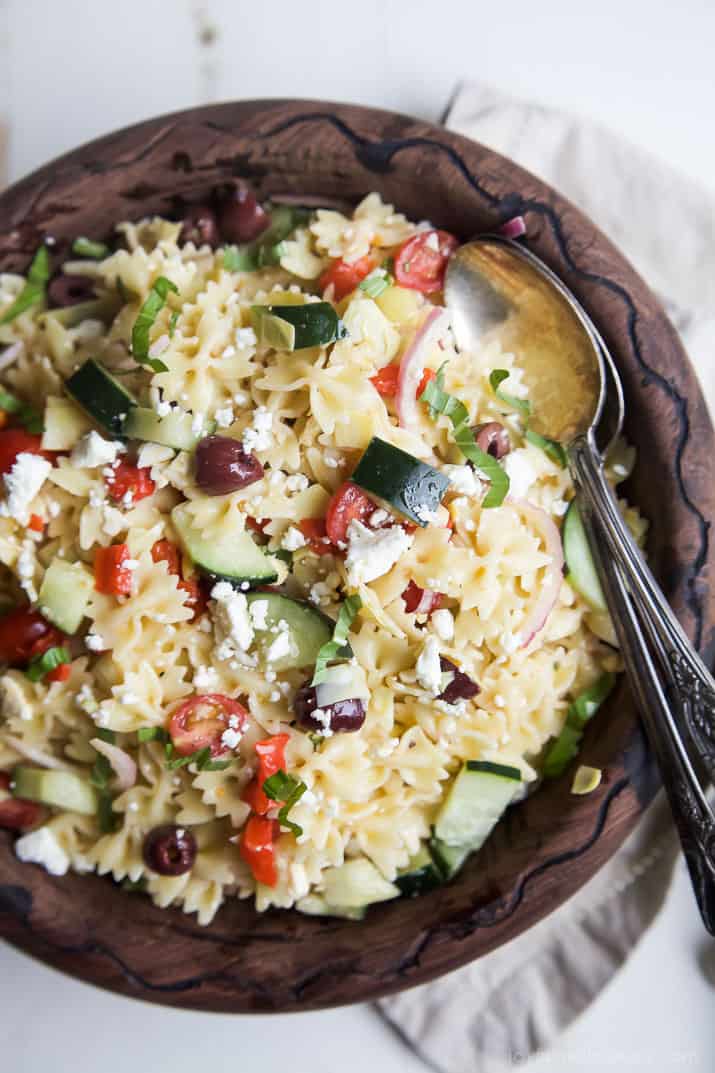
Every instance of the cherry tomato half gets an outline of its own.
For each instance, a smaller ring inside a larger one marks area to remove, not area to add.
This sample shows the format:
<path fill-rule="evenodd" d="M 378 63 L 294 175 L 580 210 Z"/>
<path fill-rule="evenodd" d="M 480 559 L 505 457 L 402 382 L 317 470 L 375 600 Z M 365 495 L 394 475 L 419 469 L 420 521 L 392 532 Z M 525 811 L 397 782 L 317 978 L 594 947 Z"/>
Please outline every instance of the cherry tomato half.
<path fill-rule="evenodd" d="M 259 769 L 256 776 L 243 791 L 241 799 L 248 803 L 256 814 L 264 815 L 276 804 L 263 792 L 263 785 L 266 780 L 280 770 L 285 770 L 285 760 L 284 751 L 289 738 L 288 734 L 282 733 L 256 743 L 255 749 L 259 762 Z"/>
<path fill-rule="evenodd" d="M 41 447 L 41 436 L 29 433 L 21 428 L 10 427 L 0 430 L 0 474 L 9 473 L 13 466 L 19 453 L 38 454 L 48 458 L 54 457 L 43 451 Z"/>
<path fill-rule="evenodd" d="M 439 230 L 432 230 L 419 233 L 408 240 L 399 248 L 394 260 L 395 278 L 401 286 L 419 291 L 425 294 L 433 293 L 442 289 L 447 261 L 459 244 L 457 239 L 449 233 Z"/>
<path fill-rule="evenodd" d="M 256 881 L 270 887 L 275 887 L 277 879 L 274 844 L 280 833 L 280 828 L 278 822 L 256 815 L 251 815 L 248 820 L 242 832 L 239 847 L 239 851 L 242 858 L 249 866 Z"/>
<path fill-rule="evenodd" d="M 36 826 L 44 816 L 45 811 L 41 805 L 27 800 L 10 796 L 4 799 L 3 795 L 9 791 L 12 778 L 6 773 L 0 771 L 0 828 L 4 828 L 17 831 L 25 830 Z"/>
<path fill-rule="evenodd" d="M 372 270 L 376 263 L 367 255 L 352 264 L 340 259 L 334 261 L 323 274 L 320 278 L 319 283 L 320 289 L 324 292 L 331 283 L 334 289 L 333 296 L 335 301 L 339 301 L 357 288 L 359 284 Z"/>
<path fill-rule="evenodd" d="M 187 756 L 201 749 L 210 748 L 212 757 L 220 756 L 228 751 L 221 739 L 223 734 L 233 722 L 232 728 L 240 732 L 245 727 L 248 717 L 247 710 L 238 702 L 222 694 L 199 694 L 190 698 L 179 706 L 170 717 L 169 732 L 176 752 L 182 756 Z"/>
<path fill-rule="evenodd" d="M 340 486 L 331 499 L 327 510 L 325 522 L 327 536 L 335 546 L 346 542 L 348 529 L 351 521 L 358 520 L 364 523 L 377 508 L 375 504 L 360 487 L 352 482 L 348 481 Z"/>
<path fill-rule="evenodd" d="M 122 501 L 124 497 L 130 495 L 132 504 L 153 494 L 155 490 L 155 483 L 151 478 L 149 468 L 140 468 L 128 462 L 121 462 L 113 468 L 113 476 L 106 476 L 106 484 L 112 499 L 116 502 Z"/>
<path fill-rule="evenodd" d="M 16 666 L 26 665 L 33 656 L 38 654 L 36 646 L 55 631 L 39 612 L 33 611 L 26 607 L 14 608 L 0 619 L 0 662 Z M 55 642 L 52 642 L 39 650 L 43 652 Z"/>
<path fill-rule="evenodd" d="M 310 548 L 317 555 L 331 554 L 334 550 L 330 541 L 326 534 L 325 519 L 305 518 L 298 523 L 298 528 L 307 541 Z"/>

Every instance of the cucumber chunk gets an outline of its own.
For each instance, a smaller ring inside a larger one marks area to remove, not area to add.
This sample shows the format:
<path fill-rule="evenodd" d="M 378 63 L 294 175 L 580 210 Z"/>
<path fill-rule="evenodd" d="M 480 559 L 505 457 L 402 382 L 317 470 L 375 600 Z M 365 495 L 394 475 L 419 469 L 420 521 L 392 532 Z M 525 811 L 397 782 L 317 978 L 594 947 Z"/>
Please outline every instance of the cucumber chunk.
<path fill-rule="evenodd" d="M 266 623 L 266 629 L 255 628 L 256 612 L 252 615 L 254 622 L 254 642 L 262 661 L 277 671 L 314 665 L 320 648 L 332 638 L 335 622 L 309 603 L 296 600 L 279 593 L 256 592 L 247 594 L 249 607 L 264 602 L 267 606 L 259 609 L 258 621 Z M 269 661 L 267 657 L 271 645 L 276 641 L 277 633 L 271 631 L 282 621 L 288 624 L 290 640 L 290 653 Z M 346 645 L 347 656 L 352 655 L 352 650 L 347 651 Z"/>
<path fill-rule="evenodd" d="M 67 451 L 72 449 L 86 432 L 92 428 L 91 422 L 83 411 L 70 399 L 61 397 L 49 396 L 46 401 L 44 415 L 44 428 L 42 436 L 42 449 L 52 451 Z"/>
<path fill-rule="evenodd" d="M 406 868 L 394 879 L 403 896 L 414 897 L 440 886 L 443 881 L 443 873 L 436 864 L 427 845 L 423 845 L 420 849 L 410 860 Z"/>
<path fill-rule="evenodd" d="M 236 586 L 246 583 L 250 586 L 271 584 L 277 579 L 278 573 L 274 562 L 253 540 L 249 532 L 239 528 L 232 532 L 226 531 L 219 539 L 207 540 L 194 526 L 185 504 L 180 504 L 172 510 L 171 518 L 183 549 L 200 569 L 214 577 L 228 581 Z"/>
<path fill-rule="evenodd" d="M 447 477 L 435 468 L 419 460 L 408 453 L 377 437 L 372 438 L 350 479 L 367 492 L 421 527 L 425 527 L 437 509 L 450 483 Z"/>
<path fill-rule="evenodd" d="M 324 897 L 326 904 L 339 909 L 358 908 L 399 897 L 400 891 L 396 885 L 387 881 L 372 862 L 365 858 L 357 858 L 346 861 L 341 866 L 327 870 L 324 879 Z"/>
<path fill-rule="evenodd" d="M 94 581 L 92 575 L 84 565 L 78 562 L 71 563 L 56 556 L 50 564 L 45 573 L 39 592 L 39 603 L 43 616 L 64 632 L 70 634 L 76 633 L 86 613 L 86 608 L 94 588 Z"/>
<path fill-rule="evenodd" d="M 136 400 L 96 359 L 90 358 L 65 382 L 65 389 L 87 414 L 113 436 L 122 436 L 124 424 L 132 408 L 136 405 Z"/>
<path fill-rule="evenodd" d="M 466 847 L 471 851 L 480 848 L 521 786 L 521 773 L 514 767 L 482 762 L 468 762 L 462 768 L 451 787 L 437 817 L 434 834 L 438 839 L 452 847 Z"/>
<path fill-rule="evenodd" d="M 430 841 L 430 849 L 436 866 L 444 881 L 452 879 L 461 869 L 471 851 L 469 846 L 450 846 L 436 837 L 432 837 Z"/>
<path fill-rule="evenodd" d="M 564 556 L 568 570 L 567 579 L 595 611 L 607 611 L 607 606 L 576 500 L 572 500 L 564 519 L 562 534 Z"/>
<path fill-rule="evenodd" d="M 355 907 L 339 907 L 328 905 L 320 895 L 308 895 L 297 902 L 295 908 L 306 915 L 334 917 L 352 920 L 362 920 L 366 917 L 367 906 Z"/>
<path fill-rule="evenodd" d="M 160 444 L 178 450 L 191 451 L 201 439 L 215 430 L 215 421 L 205 421 L 200 431 L 195 432 L 193 426 L 194 419 L 192 414 L 185 412 L 180 413 L 172 412 L 162 418 L 151 408 L 136 406 L 130 410 L 122 433 L 128 438 Z"/>
<path fill-rule="evenodd" d="M 293 350 L 327 345 L 345 337 L 348 332 L 329 301 L 297 305 L 253 305 L 251 312 L 253 326 L 259 341 L 278 349 Z"/>
<path fill-rule="evenodd" d="M 72 772 L 46 769 L 20 765 L 15 768 L 12 775 L 11 790 L 13 796 L 37 802 L 51 807 L 88 815 L 97 814 L 97 794 L 88 780 Z"/>

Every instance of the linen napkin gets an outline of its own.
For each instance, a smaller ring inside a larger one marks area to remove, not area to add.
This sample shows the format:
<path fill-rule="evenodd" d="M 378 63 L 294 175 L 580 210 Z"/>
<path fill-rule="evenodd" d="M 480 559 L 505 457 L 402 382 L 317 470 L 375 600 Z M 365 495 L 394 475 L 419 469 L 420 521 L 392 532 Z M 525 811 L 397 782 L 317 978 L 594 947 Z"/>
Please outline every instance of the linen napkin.
<path fill-rule="evenodd" d="M 559 910 L 498 950 L 438 980 L 380 1001 L 378 1010 L 432 1068 L 447 1073 L 503 1073 L 544 1048 L 589 1005 L 619 969 L 664 904 L 678 853 L 678 841 L 662 793 L 616 856 Z M 695 365 L 711 410 L 715 410 L 715 364 L 711 342 L 715 334 L 715 197 L 658 160 L 591 122 L 505 95 L 492 87 L 470 82 L 459 87 L 445 120 L 449 128 L 486 144 L 540 176 L 585 211 L 616 244 L 660 295 Z"/>

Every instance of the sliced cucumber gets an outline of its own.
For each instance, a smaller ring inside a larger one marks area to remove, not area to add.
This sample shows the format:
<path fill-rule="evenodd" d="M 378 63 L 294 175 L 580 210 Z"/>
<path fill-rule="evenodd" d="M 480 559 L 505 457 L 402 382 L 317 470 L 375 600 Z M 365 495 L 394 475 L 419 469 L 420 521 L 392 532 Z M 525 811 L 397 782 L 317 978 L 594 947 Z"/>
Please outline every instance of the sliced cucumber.
<path fill-rule="evenodd" d="M 336 908 L 358 908 L 399 897 L 400 891 L 396 885 L 387 881 L 372 862 L 365 858 L 357 858 L 346 861 L 341 866 L 327 870 L 324 879 L 324 897 L 326 904 Z"/>
<path fill-rule="evenodd" d="M 66 381 L 65 388 L 85 412 L 113 436 L 122 435 L 125 422 L 131 409 L 136 405 L 136 400 L 96 359 L 90 358 Z"/>
<path fill-rule="evenodd" d="M 542 773 L 545 778 L 553 778 L 561 775 L 573 758 L 577 755 L 583 735 L 584 728 L 610 694 L 616 683 L 616 675 L 610 672 L 605 672 L 589 687 L 577 696 L 569 706 L 566 721 L 560 733 L 551 743 L 546 750 L 542 764 Z"/>
<path fill-rule="evenodd" d="M 433 836 L 430 842 L 430 849 L 436 866 L 444 881 L 452 879 L 461 869 L 471 851 L 469 846 L 451 846 Z"/>
<path fill-rule="evenodd" d="M 123 434 L 128 438 L 159 444 L 179 450 L 191 451 L 201 439 L 215 430 L 215 421 L 205 421 L 198 432 L 194 430 L 194 419 L 192 414 L 185 412 L 172 412 L 161 418 L 153 409 L 136 405 L 130 411 L 124 425 Z"/>
<path fill-rule="evenodd" d="M 51 807 L 93 816 L 97 810 L 97 794 L 88 780 L 72 772 L 57 770 L 51 770 L 21 765 L 15 768 L 12 775 L 11 790 L 13 796 L 41 803 Z"/>
<path fill-rule="evenodd" d="M 249 607 L 265 602 L 266 607 L 253 612 L 255 645 L 264 662 L 270 662 L 270 667 L 276 671 L 311 666 L 315 663 L 320 648 L 332 638 L 335 622 L 309 603 L 296 600 L 279 593 L 257 592 L 247 594 Z M 290 640 L 290 652 L 276 659 L 268 660 L 269 649 L 279 636 L 275 631 L 281 622 L 287 623 Z M 267 624 L 265 629 L 255 627 L 256 621 Z M 347 651 L 347 647 L 340 651 L 352 656 L 352 650 Z"/>
<path fill-rule="evenodd" d="M 576 501 L 574 499 L 569 506 L 564 519 L 562 534 L 564 556 L 568 570 L 567 579 L 595 611 L 607 611 L 607 606 Z"/>
<path fill-rule="evenodd" d="M 387 506 L 422 527 L 426 526 L 437 509 L 450 483 L 444 474 L 406 452 L 374 436 L 360 460 L 351 480 Z"/>
<path fill-rule="evenodd" d="M 253 326 L 259 341 L 278 349 L 293 350 L 327 345 L 346 336 L 347 331 L 333 306 L 328 301 L 298 305 L 254 305 L 251 310 Z"/>
<path fill-rule="evenodd" d="M 451 787 L 437 817 L 434 836 L 449 846 L 466 847 L 471 851 L 478 849 L 484 843 L 506 808 L 510 804 L 521 784 L 521 772 L 515 767 L 469 760 L 462 768 Z"/>
<path fill-rule="evenodd" d="M 64 451 L 71 450 L 85 433 L 91 429 L 92 425 L 86 414 L 71 399 L 60 397 L 49 396 L 46 400 L 44 415 L 44 428 L 42 438 L 42 449 L 53 451 Z"/>
<path fill-rule="evenodd" d="M 364 670 L 359 664 L 341 663 L 326 668 L 324 680 L 316 686 L 316 703 L 319 708 L 329 707 L 344 700 L 356 698 L 369 700 L 370 695 Z"/>
<path fill-rule="evenodd" d="M 272 584 L 277 578 L 278 574 L 274 561 L 262 551 L 247 531 L 237 528 L 233 531 L 225 530 L 218 539 L 207 540 L 193 524 L 185 504 L 180 504 L 172 510 L 171 518 L 183 549 L 200 569 L 212 576 L 240 586 L 245 583 L 249 586 Z"/>
<path fill-rule="evenodd" d="M 411 858 L 406 869 L 397 875 L 395 882 L 403 895 L 411 897 L 420 895 L 441 885 L 443 881 L 443 874 L 441 869 L 437 866 L 427 845 L 423 845 L 417 853 Z"/>
<path fill-rule="evenodd" d="M 82 563 L 76 562 L 72 563 L 58 557 L 52 560 L 45 573 L 39 592 L 39 603 L 43 616 L 64 632 L 73 635 L 78 629 L 86 613 L 86 608 L 94 588 L 94 580 L 91 573 Z"/>
<path fill-rule="evenodd" d="M 367 906 L 355 907 L 345 907 L 341 908 L 329 905 L 325 901 L 320 895 L 308 895 L 297 902 L 295 908 L 306 915 L 335 917 L 353 920 L 364 920 L 367 910 Z"/>

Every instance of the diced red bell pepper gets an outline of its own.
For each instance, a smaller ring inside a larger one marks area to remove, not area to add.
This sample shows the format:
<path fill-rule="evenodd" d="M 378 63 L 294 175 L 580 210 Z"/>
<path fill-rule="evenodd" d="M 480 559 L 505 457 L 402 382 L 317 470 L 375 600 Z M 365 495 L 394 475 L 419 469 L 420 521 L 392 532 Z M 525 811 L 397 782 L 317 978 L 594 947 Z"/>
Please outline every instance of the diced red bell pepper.
<path fill-rule="evenodd" d="M 94 567 L 95 588 L 98 592 L 109 595 L 131 595 L 132 589 L 132 572 L 122 565 L 130 558 L 128 546 L 124 544 L 118 544 L 98 549 L 95 556 Z"/>
<path fill-rule="evenodd" d="M 256 743 L 255 750 L 259 760 L 259 770 L 257 775 L 248 785 L 243 792 L 242 799 L 250 805 L 254 813 L 264 816 L 275 803 L 263 792 L 263 785 L 266 780 L 280 770 L 285 770 L 285 747 L 289 740 L 289 734 L 282 733 Z"/>
<path fill-rule="evenodd" d="M 256 881 L 266 886 L 273 887 L 277 884 L 277 871 L 275 861 L 275 843 L 280 831 L 279 825 L 276 821 L 252 814 L 248 820 L 241 835 L 239 846 L 240 855 L 249 866 Z"/>

